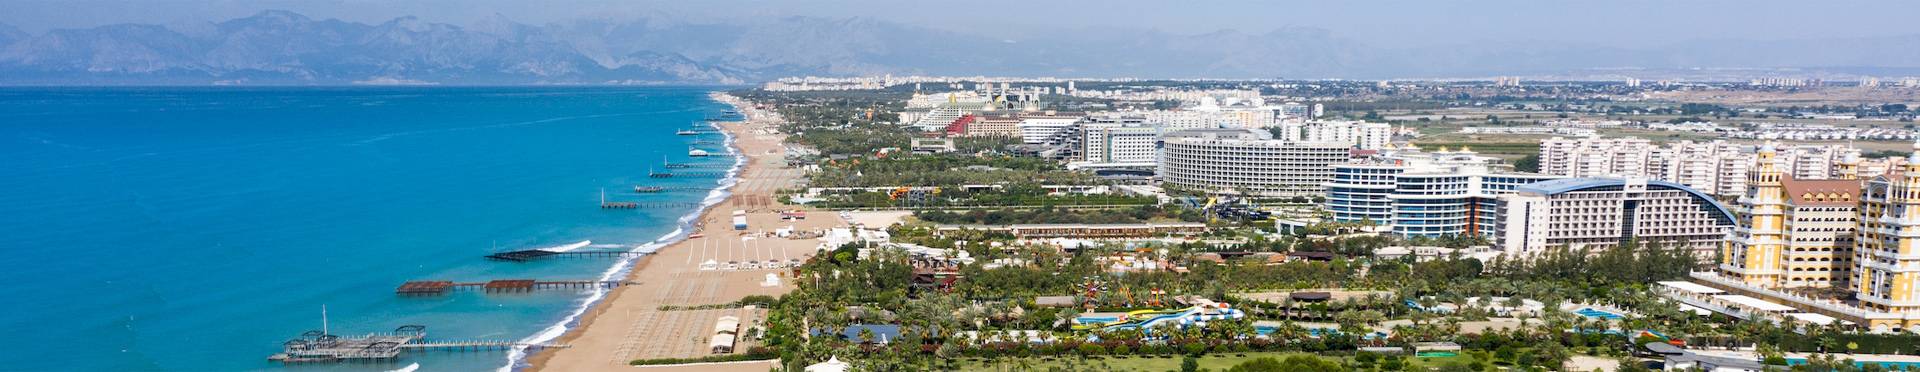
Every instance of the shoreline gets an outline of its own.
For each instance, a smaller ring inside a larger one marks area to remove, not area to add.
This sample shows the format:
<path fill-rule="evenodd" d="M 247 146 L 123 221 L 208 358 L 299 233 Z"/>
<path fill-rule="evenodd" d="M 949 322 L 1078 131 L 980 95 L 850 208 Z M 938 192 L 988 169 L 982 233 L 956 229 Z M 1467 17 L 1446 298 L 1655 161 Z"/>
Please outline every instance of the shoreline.
<path fill-rule="evenodd" d="M 770 119 L 756 116 L 749 103 L 720 92 L 711 92 L 709 97 L 747 116 L 744 121 L 716 123 L 716 127 L 726 136 L 726 148 L 737 157 L 734 166 L 717 190 L 723 197 L 688 215 L 687 224 L 658 243 L 653 253 L 637 259 L 619 275 L 636 284 L 609 289 L 606 295 L 588 304 L 552 342 L 570 344 L 571 348 L 537 350 L 509 366 L 512 370 L 575 369 L 594 363 L 625 364 L 621 358 L 635 352 L 634 333 L 668 333 L 682 337 L 691 323 L 695 329 L 711 329 L 711 324 L 689 319 L 680 323 L 640 321 L 635 313 L 659 314 L 658 305 L 671 303 L 700 305 L 736 301 L 740 293 L 773 294 L 786 293 L 790 285 L 746 287 L 761 274 L 776 276 L 766 271 L 737 271 L 693 270 L 676 262 L 662 263 L 662 259 L 683 259 L 692 264 L 695 255 L 708 254 L 708 262 L 715 262 L 721 256 L 756 255 L 759 249 L 767 249 L 766 259 L 778 258 L 770 252 L 781 251 L 780 258 L 813 250 L 811 241 L 780 241 L 772 237 L 752 237 L 748 231 L 737 231 L 729 224 L 722 203 L 744 208 L 776 207 L 768 200 L 781 181 L 797 179 L 787 168 L 761 162 L 781 156 L 784 137 L 755 132 L 757 127 L 773 124 Z M 678 350 L 647 350 L 672 355 L 696 356 L 708 354 L 687 352 L 684 346 Z M 717 237 L 731 231 L 740 237 L 737 243 Z M 754 219 L 775 217 L 756 208 Z M 761 233 L 775 223 L 756 223 Z M 692 315 L 719 316 L 718 311 L 741 311 L 730 309 Z M 813 224 L 804 222 L 786 222 L 791 225 Z M 672 338 L 656 336 L 654 342 Z M 681 314 L 674 314 L 672 320 L 680 320 Z M 709 303 L 693 303 L 698 298 Z M 637 291 L 660 293 L 631 293 Z"/>
<path fill-rule="evenodd" d="M 632 280 L 635 273 L 644 271 L 660 251 L 679 245 L 700 229 L 699 223 L 720 206 L 733 198 L 732 188 L 738 185 L 747 163 L 745 154 L 737 147 L 736 138 L 741 135 L 720 125 L 712 125 L 724 135 L 723 145 L 728 152 L 736 155 L 735 162 L 701 201 L 701 206 L 676 219 L 678 227 L 652 241 L 635 246 L 631 251 L 644 251 L 651 248 L 648 254 L 615 264 L 602 274 L 600 280 L 609 281 L 616 277 Z M 564 319 L 525 339 L 529 343 L 549 342 L 565 344 L 581 336 L 583 329 L 588 327 L 621 296 L 623 286 L 610 289 L 599 289 Z M 537 350 L 529 353 L 523 346 L 509 352 L 508 363 L 500 371 L 537 370 L 555 353 L 549 350 Z M 726 94 L 709 91 L 708 98 L 742 112 L 742 108 L 719 98 Z M 542 334 L 552 333 L 555 327 L 560 327 L 558 334 L 542 338 Z"/>

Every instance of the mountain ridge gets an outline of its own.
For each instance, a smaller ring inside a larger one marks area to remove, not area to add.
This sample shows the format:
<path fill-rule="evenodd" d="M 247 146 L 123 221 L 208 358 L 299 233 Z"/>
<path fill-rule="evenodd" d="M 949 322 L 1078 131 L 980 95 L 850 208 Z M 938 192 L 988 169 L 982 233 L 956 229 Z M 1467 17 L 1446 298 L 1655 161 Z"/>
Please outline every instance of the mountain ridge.
<path fill-rule="evenodd" d="M 1256 33 L 1226 29 L 1198 35 L 1127 29 L 1038 32 L 1016 41 L 864 17 L 829 18 L 794 16 L 731 22 L 695 22 L 659 17 L 583 19 L 537 25 L 516 22 L 499 13 L 464 26 L 400 17 L 374 24 L 313 18 L 292 11 L 267 10 L 245 17 L 193 25 L 118 24 L 30 33 L 0 23 L 0 85 L 218 84 L 319 85 L 389 82 L 471 85 L 500 84 L 739 84 L 795 75 L 847 76 L 883 74 L 1185 78 L 1351 78 L 1460 77 L 1571 73 L 1599 69 L 1673 69 L 1739 67 L 1788 70 L 1843 66 L 1818 73 L 1840 74 L 1920 68 L 1920 35 L 1821 40 L 1702 40 L 1633 48 L 1546 42 L 1501 42 L 1403 48 L 1376 48 L 1322 29 L 1291 27 Z"/>

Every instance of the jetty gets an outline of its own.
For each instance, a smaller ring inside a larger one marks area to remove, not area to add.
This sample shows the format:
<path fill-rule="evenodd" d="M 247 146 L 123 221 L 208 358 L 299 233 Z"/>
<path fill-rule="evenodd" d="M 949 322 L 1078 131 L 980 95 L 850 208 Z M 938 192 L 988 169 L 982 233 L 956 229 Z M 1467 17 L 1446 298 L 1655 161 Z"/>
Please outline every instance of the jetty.
<path fill-rule="evenodd" d="M 709 171 L 672 172 L 649 172 L 649 178 L 663 178 L 686 177 L 724 177 L 727 172 Z"/>
<path fill-rule="evenodd" d="M 605 189 L 602 189 L 599 204 L 601 209 L 648 209 L 671 208 L 688 208 L 697 207 L 702 204 L 698 202 L 646 202 L 612 201 L 606 198 Z M 678 188 L 661 187 L 657 190 L 648 191 L 642 187 L 636 187 L 636 192 L 647 193 L 645 192 L 664 191 Z M 669 174 L 663 177 L 661 176 L 655 176 L 655 178 L 665 178 L 673 176 Z M 707 190 L 712 188 L 702 188 L 702 190 Z"/>
<path fill-rule="evenodd" d="M 648 254 L 643 252 L 598 250 L 590 251 L 554 251 L 538 249 L 527 249 L 489 254 L 484 257 L 490 260 L 516 262 L 525 262 L 548 258 L 576 257 L 593 258 L 617 258 L 641 256 Z"/>
<path fill-rule="evenodd" d="M 710 186 L 635 186 L 635 192 L 640 193 L 653 193 L 660 192 L 683 191 L 707 191 L 712 190 L 716 187 Z"/>
<path fill-rule="evenodd" d="M 512 340 L 490 339 L 444 340 L 426 340 L 425 325 L 403 325 L 391 332 L 366 334 L 355 336 L 343 336 L 331 334 L 324 330 L 312 330 L 305 332 L 299 337 L 283 342 L 281 352 L 271 355 L 267 360 L 288 364 L 358 362 L 391 362 L 397 360 L 403 353 L 411 351 L 500 351 L 523 347 L 531 349 L 544 348 L 567 348 L 567 344 L 553 343 L 529 343 Z"/>
<path fill-rule="evenodd" d="M 701 164 L 679 163 L 665 163 L 663 167 L 671 169 L 690 169 L 694 168 L 705 169 L 728 169 L 733 167 L 733 164 Z"/>
<path fill-rule="evenodd" d="M 428 280 L 409 281 L 402 284 L 396 289 L 396 294 L 404 296 L 437 296 L 460 290 L 480 290 L 486 293 L 511 293 L 550 289 L 610 288 L 630 284 L 623 281 L 571 280 L 546 281 L 530 279 L 498 279 L 481 282 L 463 282 Z"/>

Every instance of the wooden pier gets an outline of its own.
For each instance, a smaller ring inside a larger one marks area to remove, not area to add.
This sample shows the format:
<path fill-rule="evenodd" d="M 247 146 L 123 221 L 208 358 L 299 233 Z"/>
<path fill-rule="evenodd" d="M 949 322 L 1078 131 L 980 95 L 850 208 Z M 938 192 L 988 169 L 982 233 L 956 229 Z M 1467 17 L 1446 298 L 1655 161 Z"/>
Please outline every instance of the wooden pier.
<path fill-rule="evenodd" d="M 422 281 L 409 281 L 402 284 L 396 289 L 396 294 L 404 296 L 440 296 L 458 290 L 480 290 L 487 293 L 504 293 L 527 292 L 546 289 L 610 288 L 630 283 L 622 281 L 574 280 L 546 281 L 529 279 L 501 279 L 482 282 Z"/>
<path fill-rule="evenodd" d="M 427 340 L 424 326 L 406 325 L 387 333 L 373 333 L 357 336 L 341 336 L 329 334 L 320 330 L 307 331 L 299 337 L 283 342 L 283 352 L 270 356 L 268 360 L 287 364 L 361 362 L 394 362 L 405 352 L 420 351 L 503 351 L 518 348 L 538 349 L 549 348 L 568 348 L 568 344 L 554 343 L 529 343 L 512 340 L 486 339 L 456 340 Z"/>
<path fill-rule="evenodd" d="M 678 191 L 709 191 L 716 188 L 713 186 L 640 186 L 645 188 L 646 191 L 642 191 L 636 190 L 636 192 L 643 193 L 665 192 Z"/>
<path fill-rule="evenodd" d="M 496 340 L 481 339 L 477 340 L 443 340 L 421 341 L 401 345 L 401 349 L 414 350 L 466 351 L 508 350 L 517 347 L 526 347 L 531 349 L 548 348 L 569 348 L 568 344 L 550 343 L 525 343 L 512 340 Z"/>
<path fill-rule="evenodd" d="M 666 163 L 663 167 L 671 169 L 688 169 L 692 168 L 707 169 L 728 169 L 733 167 L 733 164 L 700 164 L 678 163 Z"/>
<path fill-rule="evenodd" d="M 396 359 L 402 351 L 401 346 L 419 340 L 425 336 L 424 326 L 409 325 L 396 328 L 394 332 L 342 337 L 317 330 L 305 332 L 300 337 L 283 342 L 283 352 L 269 356 L 268 360 L 286 363 L 329 363 L 353 361 L 390 361 Z"/>
<path fill-rule="evenodd" d="M 484 257 L 490 260 L 517 262 L 524 262 L 547 258 L 575 257 L 592 258 L 618 258 L 642 256 L 648 254 L 643 252 L 595 250 L 591 251 L 573 251 L 559 252 L 535 249 L 493 253 Z"/>
<path fill-rule="evenodd" d="M 727 172 L 707 171 L 694 171 L 690 172 L 675 172 L 671 173 L 667 172 L 650 172 L 649 177 L 654 178 L 694 177 L 704 177 L 708 178 L 717 177 L 724 177 Z"/>

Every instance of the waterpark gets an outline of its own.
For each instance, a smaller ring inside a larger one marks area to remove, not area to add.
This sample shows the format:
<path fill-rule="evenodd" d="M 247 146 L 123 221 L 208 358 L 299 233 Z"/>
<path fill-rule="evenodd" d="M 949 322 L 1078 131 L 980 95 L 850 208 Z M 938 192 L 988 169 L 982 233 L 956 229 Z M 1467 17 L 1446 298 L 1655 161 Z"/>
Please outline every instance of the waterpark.
<path fill-rule="evenodd" d="M 1158 327 L 1173 326 L 1183 327 L 1192 326 L 1205 326 L 1207 322 L 1232 319 L 1240 319 L 1246 316 L 1242 311 L 1232 308 L 1229 304 L 1194 298 L 1194 305 L 1182 309 L 1164 310 L 1139 310 L 1122 313 L 1090 313 L 1073 319 L 1073 330 L 1092 330 L 1096 329 L 1104 331 L 1129 330 L 1140 330 L 1150 332 Z"/>

